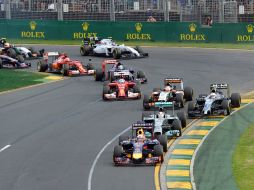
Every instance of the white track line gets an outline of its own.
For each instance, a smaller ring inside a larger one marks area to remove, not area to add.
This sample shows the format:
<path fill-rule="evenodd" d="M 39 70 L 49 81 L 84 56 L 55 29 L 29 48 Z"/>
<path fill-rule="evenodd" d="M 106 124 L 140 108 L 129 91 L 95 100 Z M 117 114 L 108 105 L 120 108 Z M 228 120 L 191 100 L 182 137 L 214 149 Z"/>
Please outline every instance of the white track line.
<path fill-rule="evenodd" d="M 0 153 L 9 148 L 11 145 L 6 145 L 6 146 L 1 149 L 0 148 Z"/>
<path fill-rule="evenodd" d="M 107 147 L 113 142 L 121 135 L 128 131 L 129 129 L 130 131 L 131 126 L 127 128 L 118 134 L 105 145 L 100 151 L 97 155 L 93 162 L 92 166 L 89 173 L 88 182 L 88 190 L 91 190 L 92 188 L 92 179 L 95 167 L 100 157 Z"/>

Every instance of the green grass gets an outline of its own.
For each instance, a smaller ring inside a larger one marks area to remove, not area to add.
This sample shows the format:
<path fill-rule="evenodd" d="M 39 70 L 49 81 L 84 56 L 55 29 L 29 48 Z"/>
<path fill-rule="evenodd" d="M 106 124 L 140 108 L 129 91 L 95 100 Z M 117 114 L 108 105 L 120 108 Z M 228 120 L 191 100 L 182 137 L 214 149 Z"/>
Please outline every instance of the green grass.
<path fill-rule="evenodd" d="M 254 137 L 254 124 L 252 124 L 243 134 L 240 139 L 240 140 L 239 144 L 238 144 L 233 156 L 233 173 L 236 180 L 236 182 L 240 190 L 253 190 L 254 188 L 254 145 L 253 141 Z"/>
<path fill-rule="evenodd" d="M 47 75 L 40 74 L 24 71 L 15 70 L 7 69 L 1 69 L 0 72 L 0 81 L 1 79 L 0 86 L 0 92 L 14 89 L 27 86 L 38 84 L 43 82 L 41 81 L 37 81 L 35 80 L 40 80 L 47 76 Z"/>
<path fill-rule="evenodd" d="M 254 50 L 254 44 L 250 43 L 243 43 L 239 44 L 235 43 L 205 43 L 201 42 L 197 43 L 193 42 L 185 43 L 187 42 L 162 42 L 142 41 L 117 41 L 118 44 L 125 43 L 123 44 L 131 46 L 135 46 L 137 45 L 142 46 L 171 47 L 187 47 L 208 48 L 212 48 L 233 49 L 241 49 Z M 8 39 L 9 42 L 15 44 L 40 44 L 61 45 L 80 45 L 82 40 L 37 40 L 17 39 L 18 40 L 12 39 Z"/>

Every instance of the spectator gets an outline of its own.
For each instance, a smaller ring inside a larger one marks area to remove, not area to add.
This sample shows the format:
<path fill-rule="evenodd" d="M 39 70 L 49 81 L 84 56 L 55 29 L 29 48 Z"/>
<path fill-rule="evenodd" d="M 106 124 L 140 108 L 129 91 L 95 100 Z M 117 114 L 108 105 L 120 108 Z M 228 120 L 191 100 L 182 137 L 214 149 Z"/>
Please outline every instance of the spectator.
<path fill-rule="evenodd" d="M 147 22 L 156 22 L 156 19 L 154 17 L 150 16 L 149 16 L 147 20 Z"/>
<path fill-rule="evenodd" d="M 212 26 L 213 22 L 213 21 L 209 16 L 208 18 L 207 16 L 206 23 L 208 26 Z"/>

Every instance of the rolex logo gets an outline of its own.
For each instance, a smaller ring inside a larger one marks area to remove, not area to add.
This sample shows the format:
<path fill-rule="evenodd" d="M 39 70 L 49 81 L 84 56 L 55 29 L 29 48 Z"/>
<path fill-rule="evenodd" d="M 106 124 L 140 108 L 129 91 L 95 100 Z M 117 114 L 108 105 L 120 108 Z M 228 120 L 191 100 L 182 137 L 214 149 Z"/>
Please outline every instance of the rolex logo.
<path fill-rule="evenodd" d="M 140 23 L 136 23 L 135 26 L 137 32 L 141 32 L 142 28 L 142 24 Z"/>
<path fill-rule="evenodd" d="M 191 33 L 192 31 L 192 33 L 196 31 L 196 24 L 193 23 L 189 25 L 189 29 Z"/>
<path fill-rule="evenodd" d="M 248 33 L 252 33 L 254 28 L 253 29 L 253 25 L 250 24 L 246 26 L 247 31 Z"/>
<path fill-rule="evenodd" d="M 38 24 L 34 21 L 32 21 L 29 23 L 31 30 L 35 30 L 37 25 Z"/>
<path fill-rule="evenodd" d="M 86 22 L 82 24 L 82 27 L 84 31 L 87 31 L 89 27 L 89 23 Z"/>

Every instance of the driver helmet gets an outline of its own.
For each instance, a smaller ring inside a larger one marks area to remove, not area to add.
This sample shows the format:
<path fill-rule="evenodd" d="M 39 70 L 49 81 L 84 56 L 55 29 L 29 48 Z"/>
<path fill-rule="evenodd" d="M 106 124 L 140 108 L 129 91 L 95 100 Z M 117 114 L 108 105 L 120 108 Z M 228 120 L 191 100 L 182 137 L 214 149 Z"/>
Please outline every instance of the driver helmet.
<path fill-rule="evenodd" d="M 214 93 L 216 92 L 216 87 L 212 87 L 211 92 Z"/>
<path fill-rule="evenodd" d="M 145 137 L 143 129 L 139 129 L 137 132 L 137 141 L 139 142 L 143 142 L 145 139 Z"/>
<path fill-rule="evenodd" d="M 119 70 L 123 70 L 124 69 L 123 65 L 119 65 L 118 68 Z"/>
<path fill-rule="evenodd" d="M 122 78 L 117 81 L 120 83 L 124 83 L 126 81 Z"/>
<path fill-rule="evenodd" d="M 10 44 L 9 43 L 5 43 L 4 46 L 4 48 L 10 48 Z"/>
<path fill-rule="evenodd" d="M 157 117 L 161 119 L 164 118 L 165 118 L 165 111 L 164 113 L 161 109 L 157 115 Z"/>
<path fill-rule="evenodd" d="M 172 87 L 169 85 L 168 85 L 164 87 L 164 91 L 168 92 L 171 91 Z"/>
<path fill-rule="evenodd" d="M 210 99 L 212 99 L 216 97 L 216 93 L 212 92 L 209 96 Z"/>

